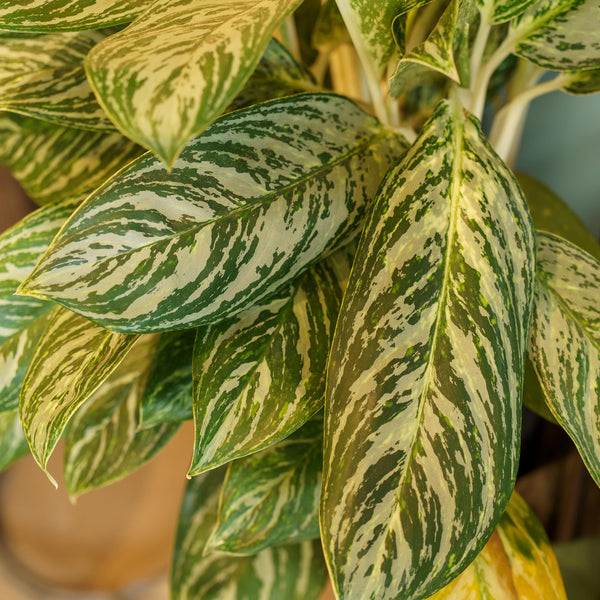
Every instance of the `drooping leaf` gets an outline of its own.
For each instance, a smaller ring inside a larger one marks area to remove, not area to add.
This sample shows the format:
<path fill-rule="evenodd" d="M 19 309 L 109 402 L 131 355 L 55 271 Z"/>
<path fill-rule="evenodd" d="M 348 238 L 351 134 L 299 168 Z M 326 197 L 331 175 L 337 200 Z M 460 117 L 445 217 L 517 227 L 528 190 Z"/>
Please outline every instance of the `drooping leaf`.
<path fill-rule="evenodd" d="M 88 198 L 63 229 L 21 290 L 33 296 L 50 298 L 103 325 L 122 332 L 152 332 L 191 327 L 221 320 L 265 299 L 325 254 L 348 241 L 359 232 L 367 206 L 386 171 L 405 151 L 405 139 L 388 130 L 348 100 L 335 95 L 307 94 L 266 103 L 224 116 L 188 146 L 169 176 L 160 162 L 148 154 L 136 160 Z"/>
<path fill-rule="evenodd" d="M 314 79 L 309 71 L 300 65 L 284 47 L 273 38 L 268 45 L 256 68 L 240 92 L 228 107 L 227 111 L 237 110 L 264 101 L 309 91 L 314 91 L 316 87 Z"/>
<path fill-rule="evenodd" d="M 600 66 L 600 29 L 597 25 L 600 20 L 600 4 L 595 0 L 540 0 L 512 22 L 509 37 L 515 45 L 515 54 L 527 59 L 544 68 L 555 70 L 589 69 Z"/>
<path fill-rule="evenodd" d="M 479 600 L 483 598 L 497 600 L 567 600 L 557 561 L 543 528 L 532 511 L 517 494 L 513 493 L 510 502 L 495 531 L 482 551 L 468 568 L 447 586 L 432 596 L 429 600 Z"/>
<path fill-rule="evenodd" d="M 161 424 L 179 422 L 193 418 L 193 384 L 192 361 L 196 329 L 164 333 L 160 336 L 149 371 L 148 378 L 141 401 L 141 428 L 154 427 Z"/>
<path fill-rule="evenodd" d="M 35 350 L 21 388 L 19 406 L 21 421 L 33 455 L 40 466 L 45 470 L 48 459 L 72 415 L 121 362 L 138 336 L 112 333 L 61 307 L 57 307 Z"/>
<path fill-rule="evenodd" d="M 83 66 L 84 57 L 97 43 L 106 38 L 106 31 L 85 31 L 77 33 L 62 33 L 25 36 L 19 33 L 0 33 L 0 109 L 7 110 L 50 121 L 62 125 L 95 130 L 114 130 L 113 126 L 98 104 L 87 80 Z"/>
<path fill-rule="evenodd" d="M 295 282 L 291 290 L 284 290 L 267 304 L 253 309 L 247 313 L 198 330 L 194 355 L 194 415 L 196 430 L 194 454 L 190 471 L 192 475 L 260 450 L 287 436 L 305 422 L 323 406 L 327 360 L 340 303 L 352 260 L 343 249 L 325 261 L 312 267 Z"/>
<path fill-rule="evenodd" d="M 293 434 L 270 448 L 233 462 L 229 466 L 221 494 L 217 523 L 206 546 L 211 549 L 238 554 L 252 554 L 270 546 L 319 538 L 318 508 L 320 493 L 323 453 L 323 414 L 319 413 Z"/>
<path fill-rule="evenodd" d="M 28 453 L 29 447 L 21 426 L 18 409 L 0 413 L 0 471 L 4 470 L 20 457 Z"/>
<path fill-rule="evenodd" d="M 20 183 L 32 200 L 41 205 L 91 192 L 119 169 L 142 153 L 142 149 L 117 133 L 89 131 L 62 126 L 32 118 L 6 112 L 0 115 L 0 160 Z"/>
<path fill-rule="evenodd" d="M 43 32 L 70 31 L 78 31 L 110 26 L 130 21 L 152 4 L 152 0 L 95 0 L 91 2 L 87 0 L 21 0 L 17 2 L 13 0 L 0 0 L 0 29 L 19 31 Z"/>
<path fill-rule="evenodd" d="M 598 307 L 598 298 L 600 287 L 600 261 L 561 237 L 545 232 L 537 231 L 537 273 L 534 306 L 528 352 L 545 395 L 547 404 L 559 423 L 573 440 L 593 478 L 600 486 L 600 399 L 598 393 L 600 386 L 600 311 Z"/>
<path fill-rule="evenodd" d="M 75 414 L 67 429 L 64 467 L 66 487 L 72 497 L 78 496 L 84 492 L 116 481 L 136 470 L 153 457 L 172 437 L 179 427 L 179 423 L 166 423 L 140 431 L 138 429 L 140 402 L 147 376 L 151 367 L 158 336 L 148 335 L 141 337 L 123 361 L 101 386 Z"/>
<path fill-rule="evenodd" d="M 488 144 L 473 116 L 466 118 L 457 102 L 442 102 L 403 161 L 390 173 L 365 226 L 336 328 L 328 372 L 321 524 L 325 551 L 339 598 L 425 598 L 445 585 L 476 557 L 499 519 L 512 492 L 518 459 L 523 365 L 533 290 L 534 236 L 526 204 L 513 177 Z"/>
<path fill-rule="evenodd" d="M 454 59 L 453 48 L 453 41 L 456 28 L 459 4 L 459 0 L 452 0 L 444 12 L 438 23 L 426 40 L 403 56 L 399 63 L 395 73 L 390 80 L 390 94 L 397 97 L 406 92 L 406 80 L 415 77 L 415 65 L 417 65 L 417 72 L 421 72 L 420 66 L 426 69 L 432 69 L 459 83 L 460 79 Z"/>
<path fill-rule="evenodd" d="M 560 76 L 563 82 L 561 89 L 569 94 L 578 95 L 583 95 L 596 93 L 600 91 L 600 68 L 564 72 Z"/>
<path fill-rule="evenodd" d="M 206 128 L 234 98 L 254 69 L 279 23 L 299 4 L 300 0 L 156 0 L 150 9 L 123 31 L 110 37 L 91 51 L 86 60 L 86 69 L 93 87 L 102 105 L 117 127 L 131 139 L 153 152 L 171 167 L 187 143 Z"/>
<path fill-rule="evenodd" d="M 217 552 L 204 556 L 205 547 L 217 516 L 219 496 L 225 469 L 218 469 L 193 478 L 188 484 L 184 497 L 178 526 L 171 575 L 171 600 L 188 600 L 194 598 L 205 600 L 225 600 L 233 598 L 248 600 L 317 600 L 327 580 L 327 573 L 319 543 L 311 541 L 266 549 L 250 557 L 237 557 Z"/>

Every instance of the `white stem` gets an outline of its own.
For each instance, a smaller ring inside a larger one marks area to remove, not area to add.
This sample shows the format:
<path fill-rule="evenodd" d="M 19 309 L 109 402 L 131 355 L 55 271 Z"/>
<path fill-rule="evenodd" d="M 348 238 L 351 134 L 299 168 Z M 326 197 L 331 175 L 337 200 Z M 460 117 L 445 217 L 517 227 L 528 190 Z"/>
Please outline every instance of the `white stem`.
<path fill-rule="evenodd" d="M 293 15 L 291 15 L 285 19 L 280 28 L 281 36 L 284 44 L 295 59 L 299 62 L 301 61 L 300 46 L 295 23 Z"/>
<path fill-rule="evenodd" d="M 470 72 L 471 83 L 473 83 L 480 69 L 488 39 L 491 29 L 491 25 L 481 12 L 481 22 L 474 42 L 470 62 Z"/>

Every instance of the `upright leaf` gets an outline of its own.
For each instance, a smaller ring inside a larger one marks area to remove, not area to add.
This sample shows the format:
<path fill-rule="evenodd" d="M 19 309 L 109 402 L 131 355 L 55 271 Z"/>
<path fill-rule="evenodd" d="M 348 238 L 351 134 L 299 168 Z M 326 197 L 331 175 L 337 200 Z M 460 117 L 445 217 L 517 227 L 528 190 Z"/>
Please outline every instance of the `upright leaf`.
<path fill-rule="evenodd" d="M 91 192 L 122 167 L 142 153 L 142 149 L 118 133 L 81 130 L 7 112 L 0 114 L 0 160 L 20 183 L 30 198 L 40 205 Z"/>
<path fill-rule="evenodd" d="M 517 494 L 513 493 L 510 502 L 495 531 L 482 551 L 470 566 L 446 587 L 432 596 L 429 600 L 478 600 L 482 598 L 497 600 L 567 600 L 557 561 L 543 528 L 531 510 Z"/>
<path fill-rule="evenodd" d="M 118 128 L 134 141 L 151 150 L 171 167 L 187 143 L 206 128 L 233 99 L 253 71 L 277 26 L 299 4 L 300 0 L 155 0 L 151 9 L 138 18 L 133 24 L 96 47 L 86 58 L 86 67 L 89 78 L 102 105 Z"/>
<path fill-rule="evenodd" d="M 222 117 L 186 148 L 170 175 L 158 161 L 148 154 L 133 162 L 90 197 L 71 218 L 21 290 L 34 296 L 50 298 L 105 326 L 121 332 L 151 332 L 190 327 L 222 320 L 268 297 L 321 257 L 351 239 L 360 231 L 366 208 L 386 171 L 406 150 L 403 138 L 386 129 L 350 101 L 335 95 L 307 94 L 269 102 Z"/>
<path fill-rule="evenodd" d="M 4 470 L 20 457 L 28 453 L 29 447 L 22 429 L 18 409 L 0 413 L 0 471 Z"/>
<path fill-rule="evenodd" d="M 523 365 L 533 291 L 534 237 L 527 206 L 512 175 L 489 146 L 475 118 L 465 116 L 457 102 L 442 102 L 401 164 L 389 174 L 367 222 L 356 257 L 336 329 L 328 371 L 321 527 L 323 542 L 339 599 L 425 598 L 441 588 L 472 561 L 484 545 L 507 504 L 514 482 L 518 459 Z"/>
<path fill-rule="evenodd" d="M 59 306 L 55 311 L 36 349 L 22 384 L 19 407 L 22 424 L 34 458 L 45 471 L 48 459 L 72 415 L 121 362 L 137 338 L 135 335 L 114 334 Z"/>
<path fill-rule="evenodd" d="M 88 30 L 128 22 L 152 4 L 152 0 L 85 0 L 30 0 L 15 2 L 15 0 L 0 0 L 0 29 L 20 31 L 40 31 L 44 32 Z"/>
<path fill-rule="evenodd" d="M 545 394 L 547 403 L 556 419 L 572 438 L 593 478 L 600 486 L 600 398 L 598 392 L 600 388 L 600 311 L 598 304 L 600 285 L 600 262 L 573 244 L 553 234 L 537 232 L 537 275 L 531 335 L 528 350 L 535 370 Z"/>
<path fill-rule="evenodd" d="M 140 402 L 154 353 L 157 336 L 149 335 L 142 337 L 123 361 L 101 386 L 75 414 L 68 426 L 66 438 L 65 465 L 65 480 L 67 489 L 72 497 L 77 496 L 86 491 L 117 481 L 140 467 L 155 455 L 172 437 L 179 427 L 178 423 L 166 423 L 138 432 Z"/>
<path fill-rule="evenodd" d="M 106 32 L 96 31 L 87 31 L 78 33 L 62 33 L 25 36 L 21 34 L 4 32 L 0 34 L 0 109 L 13 111 L 63 125 L 87 129 L 108 130 L 115 129 L 98 104 L 87 80 L 83 66 L 83 60 L 91 48 L 106 37 Z"/>
<path fill-rule="evenodd" d="M 509 21 L 517 17 L 539 0 L 476 0 L 486 21 L 492 24 L 497 24 Z"/>
<path fill-rule="evenodd" d="M 515 53 L 545 68 L 555 70 L 588 69 L 600 66 L 600 29 L 597 25 L 600 20 L 600 4 L 595 0 L 540 0 L 510 24 L 509 38 L 515 45 Z"/>
<path fill-rule="evenodd" d="M 318 508 L 320 493 L 323 453 L 323 415 L 320 413 L 296 432 L 281 442 L 263 451 L 233 462 L 229 466 L 221 494 L 217 523 L 206 546 L 212 549 L 239 554 L 253 554 L 264 548 L 278 544 L 302 541 L 319 537 Z"/>
<path fill-rule="evenodd" d="M 343 248 L 327 260 L 312 267 L 295 282 L 291 290 L 285 290 L 264 306 L 256 307 L 247 313 L 198 330 L 194 355 L 194 414 L 196 429 L 194 455 L 190 469 L 192 475 L 264 448 L 287 436 L 305 422 L 323 406 L 327 360 L 340 303 L 350 269 L 351 259 Z"/>
<path fill-rule="evenodd" d="M 189 482 L 184 497 L 177 532 L 171 575 L 171 600 L 188 600 L 194 598 L 205 600 L 225 600 L 233 598 L 243 598 L 247 600 L 317 600 L 327 580 L 327 574 L 319 542 L 308 542 L 267 549 L 248 557 L 235 557 L 217 552 L 204 555 L 206 543 L 213 527 L 217 514 L 220 489 L 225 471 L 220 469 L 195 477 Z"/>

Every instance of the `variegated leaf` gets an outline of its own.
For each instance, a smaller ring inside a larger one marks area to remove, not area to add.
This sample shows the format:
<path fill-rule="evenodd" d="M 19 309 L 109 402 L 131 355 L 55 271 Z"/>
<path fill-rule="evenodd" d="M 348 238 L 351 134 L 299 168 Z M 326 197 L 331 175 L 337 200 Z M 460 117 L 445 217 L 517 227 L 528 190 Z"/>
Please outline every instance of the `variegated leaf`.
<path fill-rule="evenodd" d="M 12 464 L 14 461 L 28 453 L 29 447 L 23 432 L 18 412 L 18 408 L 14 410 L 0 413 L 0 471 L 2 471 Z"/>
<path fill-rule="evenodd" d="M 219 494 L 224 475 L 223 468 L 194 478 L 189 482 L 184 497 L 177 532 L 171 575 L 171 600 L 227 600 L 231 599 L 258 600 L 317 600 L 327 580 L 327 574 L 319 542 L 307 542 L 266 549 L 252 556 L 237 557 L 217 552 L 204 555 L 206 544 L 217 516 Z"/>
<path fill-rule="evenodd" d="M 269 43 L 263 55 L 254 71 L 240 92 L 227 108 L 227 112 L 247 107 L 264 101 L 309 91 L 316 91 L 316 84 L 310 72 L 299 64 L 287 50 L 273 38 Z"/>
<path fill-rule="evenodd" d="M 142 337 L 112 374 L 76 413 L 68 426 L 66 438 L 65 467 L 65 480 L 67 489 L 73 498 L 84 492 L 117 481 L 140 467 L 155 455 L 172 438 L 180 424 L 166 423 L 138 432 L 140 402 L 148 373 L 151 368 L 158 336 L 148 335 Z"/>
<path fill-rule="evenodd" d="M 106 37 L 106 31 L 86 31 L 78 33 L 62 33 L 26 36 L 19 33 L 0 33 L 0 109 L 8 110 L 43 119 L 63 125 L 87 129 L 112 130 L 113 126 L 98 104 L 87 80 L 82 61 L 91 48 Z"/>
<path fill-rule="evenodd" d="M 596 0 L 540 0 L 510 24 L 509 39 L 514 43 L 516 54 L 527 59 L 544 68 L 556 70 L 588 69 L 600 66 L 600 5 Z"/>
<path fill-rule="evenodd" d="M 427 3 L 431 0 L 382 0 L 376 3 L 371 0 L 336 0 L 341 14 L 362 62 L 380 76 L 388 62 L 393 56 L 395 52 L 395 45 L 392 33 L 392 22 L 397 15 Z"/>
<path fill-rule="evenodd" d="M 321 412 L 295 433 L 273 446 L 256 454 L 233 462 L 229 466 L 221 494 L 217 523 L 207 543 L 207 548 L 237 554 L 252 554 L 270 546 L 319 538 L 318 508 L 320 493 L 323 456 L 323 416 Z"/>
<path fill-rule="evenodd" d="M 592 94 L 600 91 L 600 67 L 598 68 L 565 72 L 560 75 L 562 82 L 561 89 L 569 94 L 580 95 Z"/>
<path fill-rule="evenodd" d="M 382 126 L 347 99 L 335 95 L 306 94 L 266 103 L 224 116 L 188 146 L 169 175 L 159 161 L 148 154 L 135 161 L 88 198 L 63 229 L 20 292 L 52 299 L 107 327 L 122 332 L 152 332 L 191 327 L 221 320 L 267 298 L 326 253 L 352 239 L 360 230 L 368 202 L 372 198 L 385 172 L 405 151 L 405 140 Z"/>
<path fill-rule="evenodd" d="M 96 132 L 77 129 L 5 112 L 0 115 L 0 161 L 9 169 L 31 198 L 40 205 L 90 192 L 104 182 L 114 173 L 142 153 L 142 149 L 119 134 L 111 132 Z"/>
<path fill-rule="evenodd" d="M 152 4 L 152 0 L 73 0 L 14 0 L 0 0 L 0 29 L 20 31 L 76 31 L 100 28 L 127 22 L 131 20 Z"/>
<path fill-rule="evenodd" d="M 159 338 L 149 371 L 148 378 L 141 401 L 141 428 L 154 427 L 161 424 L 179 422 L 193 418 L 193 384 L 192 361 L 196 329 L 163 333 Z"/>
<path fill-rule="evenodd" d="M 40 466 L 45 470 L 48 459 L 72 415 L 119 364 L 139 336 L 112 333 L 63 308 L 57 307 L 37 346 L 21 387 L 19 408 L 22 424 L 33 455 Z"/>
<path fill-rule="evenodd" d="M 305 422 L 323 406 L 327 360 L 340 302 L 351 265 L 351 257 L 342 249 L 325 261 L 312 267 L 295 282 L 291 291 L 285 290 L 266 305 L 255 308 L 247 313 L 198 330 L 194 355 L 194 416 L 196 428 L 194 455 L 189 473 L 193 475 L 262 449 L 287 436 Z"/>
<path fill-rule="evenodd" d="M 456 30 L 459 2 L 458 0 L 452 0 L 429 36 L 423 42 L 406 54 L 401 59 L 394 74 L 390 80 L 390 94 L 397 97 L 407 92 L 406 81 L 414 76 L 415 65 L 437 71 L 459 83 L 460 79 L 454 59 L 453 48 L 454 33 Z M 421 71 L 420 67 L 417 72 Z"/>
<path fill-rule="evenodd" d="M 312 35 L 312 42 L 315 47 L 325 51 L 333 49 L 343 43 L 352 43 L 346 27 L 336 2 L 336 0 L 324 0 L 316 23 Z"/>
<path fill-rule="evenodd" d="M 553 234 L 537 231 L 537 274 L 532 328 L 528 351 L 550 408 L 557 420 L 574 441 L 592 477 L 600 485 L 600 313 L 598 305 L 600 286 L 600 262 L 570 242 Z"/>
<path fill-rule="evenodd" d="M 131 139 L 152 151 L 171 167 L 189 141 L 204 130 L 234 98 L 253 71 L 277 26 L 299 4 L 301 0 L 156 0 L 148 11 L 127 28 L 94 48 L 86 58 L 86 69 L 93 87 L 103 107 L 120 130 Z"/>
<path fill-rule="evenodd" d="M 517 470 L 524 356 L 533 293 L 534 237 L 527 206 L 513 177 L 488 144 L 474 117 L 466 117 L 457 101 L 441 103 L 404 160 L 388 176 L 365 227 L 336 329 L 328 371 L 321 525 L 323 543 L 339 599 L 425 598 L 444 586 L 474 559 L 495 527 L 509 499 Z"/>
<path fill-rule="evenodd" d="M 484 19 L 491 24 L 497 24 L 509 21 L 517 17 L 539 0 L 477 0 Z"/>
<path fill-rule="evenodd" d="M 520 496 L 513 492 L 510 502 L 495 531 L 482 551 L 470 566 L 445 588 L 432 596 L 429 600 L 479 600 L 483 598 L 497 600 L 567 600 L 557 561 L 544 530 L 536 517 Z"/>

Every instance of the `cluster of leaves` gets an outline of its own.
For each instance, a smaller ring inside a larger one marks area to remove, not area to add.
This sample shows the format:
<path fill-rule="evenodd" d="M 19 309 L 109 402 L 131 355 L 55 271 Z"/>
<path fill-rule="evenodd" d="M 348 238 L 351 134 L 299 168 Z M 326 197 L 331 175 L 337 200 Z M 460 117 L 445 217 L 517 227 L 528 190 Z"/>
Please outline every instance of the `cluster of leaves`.
<path fill-rule="evenodd" d="M 28 0 L 0 0 L 0 156 L 41 208 L 0 236 L 0 467 L 5 467 L 29 449 L 43 470 L 60 437 L 66 438 L 65 479 L 73 496 L 123 477 L 157 453 L 186 420 L 194 419 L 196 435 L 172 569 L 172 599 L 317 599 L 330 572 L 338 599 L 466 599 L 475 593 L 498 600 L 565 597 L 554 557 L 537 521 L 513 490 L 518 461 L 522 397 L 567 429 L 594 478 L 600 484 L 600 365 L 600 249 L 562 203 L 526 177 L 520 186 L 508 166 L 525 106 L 534 96 L 553 89 L 587 94 L 600 88 L 600 6 L 596 0 L 332 0 L 153 0 Z M 369 94 L 356 102 L 327 88 L 350 72 L 365 78 Z M 488 142 L 478 121 L 492 92 L 498 109 Z M 559 72 L 551 81 L 536 83 L 547 69 Z M 271 37 L 278 31 L 296 57 Z"/>

